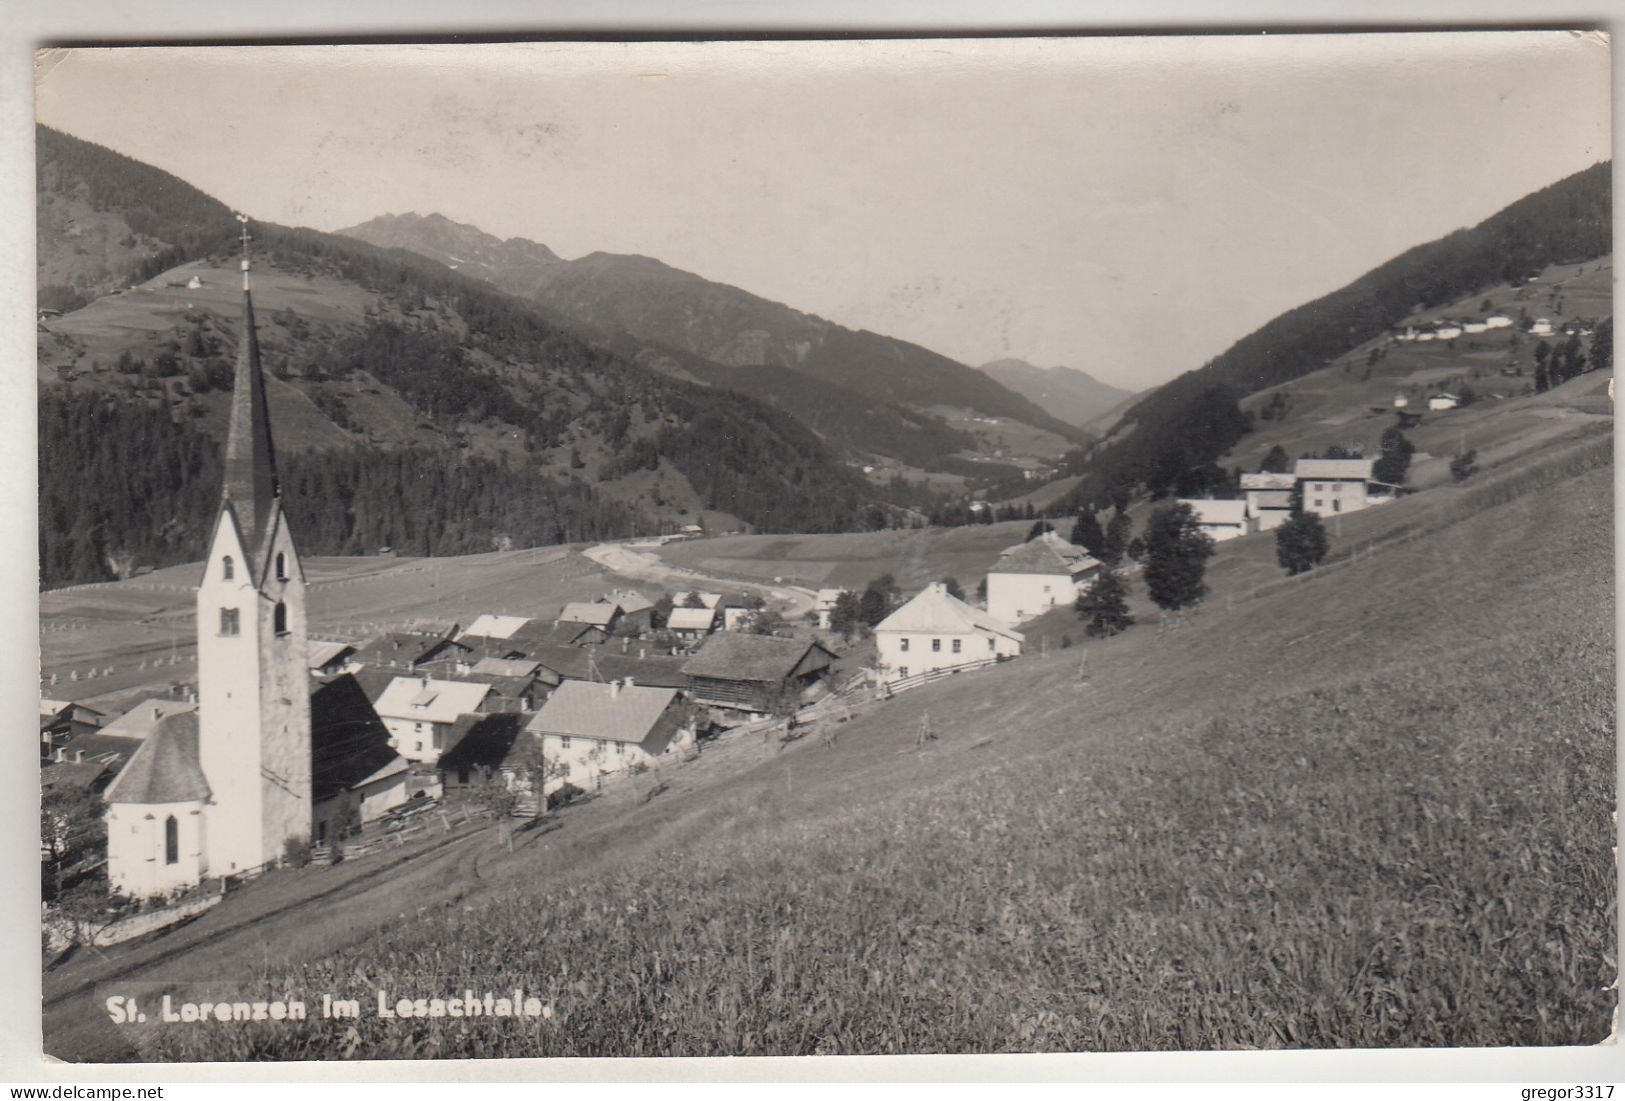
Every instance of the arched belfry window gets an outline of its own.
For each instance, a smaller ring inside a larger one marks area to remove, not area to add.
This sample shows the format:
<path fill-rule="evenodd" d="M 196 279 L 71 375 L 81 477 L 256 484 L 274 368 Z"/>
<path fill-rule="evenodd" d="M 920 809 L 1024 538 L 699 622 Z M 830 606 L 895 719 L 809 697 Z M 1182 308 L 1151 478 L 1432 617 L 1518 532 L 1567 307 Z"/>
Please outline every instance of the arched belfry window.
<path fill-rule="evenodd" d="M 286 605 L 280 601 L 276 603 L 274 610 L 274 630 L 277 635 L 281 635 L 287 633 L 287 614 Z"/>
<path fill-rule="evenodd" d="M 275 569 L 277 580 L 288 580 L 286 560 L 286 555 L 282 552 L 278 552 L 275 559 Z"/>
<path fill-rule="evenodd" d="M 223 557 L 222 562 L 222 577 L 226 580 L 230 580 L 234 578 L 234 561 L 232 557 L 228 555 Z"/>
<path fill-rule="evenodd" d="M 178 823 L 176 817 L 172 815 L 165 820 L 165 864 L 172 865 L 178 863 L 179 852 Z"/>

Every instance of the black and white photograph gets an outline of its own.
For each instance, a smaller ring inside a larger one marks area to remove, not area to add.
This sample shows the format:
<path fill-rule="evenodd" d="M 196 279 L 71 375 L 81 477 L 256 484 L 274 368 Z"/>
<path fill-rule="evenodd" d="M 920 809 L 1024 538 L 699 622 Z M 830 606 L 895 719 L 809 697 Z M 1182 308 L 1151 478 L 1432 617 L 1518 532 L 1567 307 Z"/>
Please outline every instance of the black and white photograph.
<path fill-rule="evenodd" d="M 1602 30 L 1566 28 L 1317 33 L 46 46 L 33 58 L 38 512 L 40 1016 L 46 1058 L 77 1064 L 285 1063 L 290 1061 L 1587 1048 L 1613 1040 L 1618 999 L 1611 39 Z"/>

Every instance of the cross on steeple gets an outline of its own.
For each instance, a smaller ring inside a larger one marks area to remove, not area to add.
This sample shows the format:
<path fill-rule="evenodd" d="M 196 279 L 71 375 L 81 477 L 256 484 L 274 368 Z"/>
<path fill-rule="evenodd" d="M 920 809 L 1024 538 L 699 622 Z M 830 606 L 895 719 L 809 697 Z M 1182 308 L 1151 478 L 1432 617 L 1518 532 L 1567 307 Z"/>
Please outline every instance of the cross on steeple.
<path fill-rule="evenodd" d="M 249 289 L 249 272 L 250 268 L 249 243 L 252 239 L 248 231 L 248 224 L 249 220 L 247 216 L 239 213 L 234 216 L 242 225 L 240 238 L 242 247 L 241 269 L 243 273 L 243 288 L 246 293 Z"/>

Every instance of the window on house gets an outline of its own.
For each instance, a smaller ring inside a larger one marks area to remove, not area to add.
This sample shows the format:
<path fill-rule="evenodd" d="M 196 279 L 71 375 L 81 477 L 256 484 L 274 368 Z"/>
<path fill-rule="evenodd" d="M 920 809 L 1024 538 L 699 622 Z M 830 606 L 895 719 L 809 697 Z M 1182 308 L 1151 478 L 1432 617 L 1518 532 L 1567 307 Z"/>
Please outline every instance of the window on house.
<path fill-rule="evenodd" d="M 228 555 L 223 557 L 222 562 L 222 577 L 226 580 L 230 580 L 234 578 L 234 561 L 232 557 Z"/>
<path fill-rule="evenodd" d="M 1317 510 L 1324 507 L 1324 503 L 1323 499 L 1317 498 L 1314 501 L 1314 506 Z"/>
<path fill-rule="evenodd" d="M 179 855 L 178 820 L 172 815 L 165 820 L 165 864 L 170 865 L 177 864 Z"/>
<path fill-rule="evenodd" d="M 955 638 L 957 639 L 952 640 L 952 652 L 957 654 L 961 652 L 962 646 L 962 640 Z"/>
<path fill-rule="evenodd" d="M 995 650 L 996 646 L 995 641 L 992 637 L 987 638 L 988 645 L 988 649 L 991 651 Z"/>
<path fill-rule="evenodd" d="M 932 652 L 936 653 L 941 651 L 941 638 L 932 638 Z"/>
<path fill-rule="evenodd" d="M 617 754 L 624 757 L 626 748 L 624 743 L 617 743 L 616 746 Z"/>
<path fill-rule="evenodd" d="M 1341 500 L 1333 500 L 1333 512 L 1341 512 Z"/>
<path fill-rule="evenodd" d="M 423 752 L 424 747 L 424 743 L 420 740 L 415 743 L 415 752 Z"/>
<path fill-rule="evenodd" d="M 414 733 L 421 733 L 423 729 L 423 724 L 420 722 L 414 722 Z"/>
<path fill-rule="evenodd" d="M 464 785 L 469 784 L 469 769 L 465 767 L 458 769 L 458 783 Z"/>
<path fill-rule="evenodd" d="M 561 736 L 560 741 L 560 745 L 561 749 L 569 749 L 571 746 L 571 736 Z"/>
<path fill-rule="evenodd" d="M 239 610 L 235 608 L 221 608 L 220 613 L 220 620 L 219 633 L 223 636 L 235 636 L 239 634 Z"/>
<path fill-rule="evenodd" d="M 909 648 L 910 640 L 906 637 L 900 638 L 900 652 L 908 652 L 910 647 Z"/>
<path fill-rule="evenodd" d="M 275 562 L 276 579 L 280 580 L 287 580 L 288 578 L 285 553 L 280 552 L 276 555 Z"/>
<path fill-rule="evenodd" d="M 899 676 L 906 679 L 909 675 L 909 669 L 907 666 L 899 667 Z"/>
<path fill-rule="evenodd" d="M 277 635 L 282 635 L 286 634 L 288 630 L 287 623 L 287 613 L 285 604 L 279 601 L 275 606 L 274 613 L 274 630 Z"/>

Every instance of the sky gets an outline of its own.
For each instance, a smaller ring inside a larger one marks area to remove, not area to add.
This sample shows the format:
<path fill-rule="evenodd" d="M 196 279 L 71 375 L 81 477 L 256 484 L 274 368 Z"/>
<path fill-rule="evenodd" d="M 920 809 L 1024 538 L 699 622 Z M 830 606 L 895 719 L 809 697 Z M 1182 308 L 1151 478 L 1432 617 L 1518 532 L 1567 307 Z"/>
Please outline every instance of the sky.
<path fill-rule="evenodd" d="M 1079 368 L 1115 385 L 1138 390 L 1198 366 L 1279 313 L 1338 287 L 1405 249 L 1483 219 L 1517 198 L 1610 156 L 1609 47 L 1600 36 L 1563 32 L 1470 33 L 826 42 L 610 43 L 81 49 L 41 54 L 35 74 L 38 121 L 163 168 L 256 218 L 335 231 L 384 213 L 437 212 L 495 234 L 540 240 L 568 259 L 596 251 L 646 255 L 840 323 L 909 339 L 972 365 L 1003 357 Z"/>

